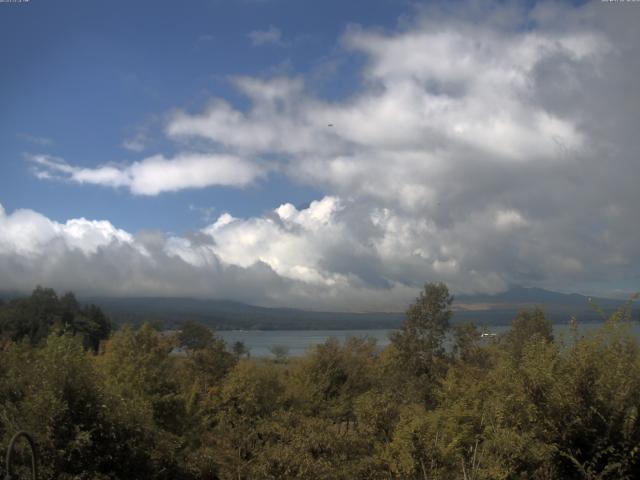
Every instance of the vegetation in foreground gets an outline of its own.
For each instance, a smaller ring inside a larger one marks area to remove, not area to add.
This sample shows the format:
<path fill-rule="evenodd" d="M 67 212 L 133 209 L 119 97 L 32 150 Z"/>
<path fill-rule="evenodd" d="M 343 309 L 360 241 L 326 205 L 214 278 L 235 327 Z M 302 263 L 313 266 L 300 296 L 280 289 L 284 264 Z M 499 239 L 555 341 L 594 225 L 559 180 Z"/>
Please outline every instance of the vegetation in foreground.
<path fill-rule="evenodd" d="M 594 334 L 554 340 L 550 324 L 541 310 L 521 311 L 509 332 L 494 342 L 483 342 L 474 325 L 449 326 L 451 298 L 444 284 L 427 284 L 387 349 L 380 351 L 370 339 L 354 338 L 343 345 L 332 339 L 310 351 L 305 357 L 273 361 L 245 358 L 241 344 L 230 349 L 216 335 L 197 336 L 197 326 L 190 325 L 180 337 L 162 335 L 148 323 L 138 328 L 124 327 L 110 335 L 110 325 L 98 309 L 78 306 L 70 294 L 59 299 L 52 290 L 37 289 L 31 299 L 0 304 L 0 444 L 5 448 L 12 433 L 22 428 L 34 433 L 41 453 L 42 478 L 75 479 L 392 479 L 551 479 L 640 478 L 640 350 L 637 340 L 628 334 L 629 308 L 619 310 Z M 455 340 L 453 351 L 446 352 L 442 342 L 451 329 Z M 181 344 L 190 348 L 186 357 L 171 356 L 174 347 Z"/>

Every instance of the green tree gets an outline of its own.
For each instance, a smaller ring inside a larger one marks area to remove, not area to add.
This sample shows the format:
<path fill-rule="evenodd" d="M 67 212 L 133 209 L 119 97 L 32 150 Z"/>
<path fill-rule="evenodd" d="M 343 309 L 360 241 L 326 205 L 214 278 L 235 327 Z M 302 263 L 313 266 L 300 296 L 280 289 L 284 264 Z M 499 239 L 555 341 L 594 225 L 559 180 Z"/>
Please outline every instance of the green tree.
<path fill-rule="evenodd" d="M 190 350 L 196 350 L 205 348 L 210 345 L 211 345 L 214 340 L 214 334 L 208 327 L 193 321 L 187 321 L 182 324 L 178 338 L 179 345 Z"/>
<path fill-rule="evenodd" d="M 462 323 L 464 324 L 455 325 L 453 329 L 453 346 L 452 353 L 455 358 L 462 362 L 479 364 L 487 361 L 486 349 L 481 348 L 481 333 L 474 323 Z"/>
<path fill-rule="evenodd" d="M 373 384 L 374 363 L 377 355 L 375 344 L 371 339 L 355 337 L 348 339 L 343 346 L 336 338 L 331 337 L 323 344 L 315 346 L 306 357 L 295 363 L 291 370 L 291 378 L 288 384 L 289 394 L 300 409 L 311 415 L 328 418 L 347 429 L 351 426 L 354 419 L 354 403 L 357 397 L 371 388 Z"/>
<path fill-rule="evenodd" d="M 117 398 L 105 393 L 101 376 L 94 369 L 93 355 L 84 350 L 80 338 L 52 333 L 41 347 L 35 348 L 24 342 L 12 345 L 0 352 L 0 451 L 7 445 L 10 436 L 18 430 L 27 430 L 34 435 L 38 447 L 41 478 L 56 478 L 62 480 L 100 478 L 152 478 L 153 464 L 150 459 L 151 442 L 141 443 L 137 421 L 118 421 L 122 407 Z"/>
<path fill-rule="evenodd" d="M 107 339 L 111 331 L 111 322 L 104 314 L 100 308 L 94 305 L 88 305 L 75 313 L 71 318 L 70 322 L 65 328 L 75 335 L 81 335 L 85 348 L 89 348 L 94 351 L 98 351 L 101 341 Z"/>
<path fill-rule="evenodd" d="M 126 426 L 127 447 L 145 459 L 138 471 L 133 464 L 126 478 L 190 478 L 180 460 L 187 456 L 186 449 L 190 445 L 184 438 L 186 431 L 192 424 L 187 411 L 186 393 L 182 386 L 182 371 L 171 353 L 175 345 L 175 338 L 158 333 L 147 323 L 136 329 L 126 326 L 117 331 L 107 343 L 103 355 L 96 357 L 96 365 L 114 421 L 119 425 Z"/>
<path fill-rule="evenodd" d="M 233 367 L 237 361 L 237 357 L 227 351 L 225 343 L 222 339 L 215 337 L 210 344 L 205 347 L 190 352 L 186 360 L 184 365 L 190 372 L 192 377 L 200 386 L 201 390 L 206 392 L 209 388 L 217 384 Z"/>
<path fill-rule="evenodd" d="M 531 310 L 523 310 L 519 312 L 513 321 L 511 328 L 503 337 L 501 342 L 509 353 L 510 352 L 515 359 L 520 359 L 525 345 L 529 342 L 537 340 L 542 340 L 546 342 L 553 342 L 553 329 L 552 325 L 541 308 L 536 307 Z"/>
<path fill-rule="evenodd" d="M 246 346 L 244 342 L 243 342 L 239 340 L 235 342 L 234 343 L 232 347 L 232 351 L 237 358 L 239 358 L 245 355 L 249 356 L 249 350 Z"/>
<path fill-rule="evenodd" d="M 425 394 L 427 399 L 432 396 L 433 382 L 442 375 L 445 355 L 444 342 L 446 334 L 450 327 L 450 320 L 452 316 L 451 306 L 453 299 L 444 283 L 427 283 L 414 304 L 408 308 L 402 328 L 391 336 L 391 341 L 399 363 L 399 367 L 420 378 L 427 390 Z"/>
<path fill-rule="evenodd" d="M 46 339 L 50 332 L 54 330 L 60 333 L 69 333 L 81 336 L 85 347 L 97 351 L 101 340 L 107 339 L 111 331 L 111 323 L 98 306 L 90 305 L 82 308 L 72 292 L 67 293 L 59 298 L 53 289 L 38 286 L 32 293 L 30 297 L 12 300 L 0 308 L 0 337 L 14 341 L 26 338 L 34 345 L 42 342 Z"/>

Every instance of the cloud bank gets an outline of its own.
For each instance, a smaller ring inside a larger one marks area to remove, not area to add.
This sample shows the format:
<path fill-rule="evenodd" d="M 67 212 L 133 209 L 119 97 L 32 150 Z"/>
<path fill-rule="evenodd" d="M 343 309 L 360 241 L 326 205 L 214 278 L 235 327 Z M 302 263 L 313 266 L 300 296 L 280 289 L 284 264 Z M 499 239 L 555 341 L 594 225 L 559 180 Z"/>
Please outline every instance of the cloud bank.
<path fill-rule="evenodd" d="M 211 296 L 239 295 L 232 288 L 246 282 L 249 301 L 320 308 L 393 309 L 406 304 L 425 280 L 445 280 L 458 292 L 495 292 L 515 283 L 565 289 L 611 281 L 632 284 L 640 279 L 640 224 L 638 219 L 640 139 L 636 131 L 640 118 L 640 96 L 635 94 L 640 73 L 639 31 L 629 9 L 594 2 L 577 8 L 541 3 L 531 8 L 498 9 L 490 6 L 463 12 L 429 10 L 391 33 L 351 26 L 341 40 L 344 49 L 365 59 L 360 90 L 347 99 L 327 101 L 310 92 L 303 77 L 235 77 L 232 84 L 248 99 L 248 108 L 239 108 L 222 99 L 214 99 L 199 112 L 176 111 L 166 125 L 165 134 L 188 150 L 204 144 L 212 153 L 186 154 L 171 158 L 156 155 L 130 165 L 83 169 L 49 157 L 33 158 L 37 176 L 128 188 L 134 194 L 154 195 L 167 191 L 216 185 L 246 186 L 265 173 L 268 162 L 295 181 L 327 193 L 303 210 L 286 203 L 261 217 L 240 219 L 225 214 L 193 236 L 114 239 L 88 254 L 74 247 L 61 224 L 47 242 L 63 250 L 62 258 L 82 256 L 84 262 L 117 262 L 118 255 L 131 255 L 126 267 L 132 289 Z M 19 251 L 14 242 L 3 258 L 23 268 L 22 278 L 38 278 L 27 266 L 34 250 Z M 5 214 L 0 235 L 6 236 L 4 227 L 25 213 Z M 43 226 L 47 221 L 32 212 L 27 216 Z M 35 235 L 35 230 L 23 225 L 24 236 Z M 124 275 L 118 268 L 104 268 L 109 273 Z"/>
<path fill-rule="evenodd" d="M 93 221 L 80 218 L 58 223 L 32 210 L 17 210 L 9 214 L 0 205 L 0 269 L 3 273 L 2 289 L 29 290 L 36 284 L 52 285 L 61 290 L 72 290 L 82 295 L 147 296 L 185 296 L 230 299 L 262 305 L 286 305 L 317 309 L 333 307 L 348 310 L 358 309 L 354 305 L 367 306 L 366 310 L 388 310 L 402 307 L 397 299 L 408 300 L 414 295 L 413 289 L 400 283 L 385 285 L 381 290 L 367 286 L 376 278 L 367 279 L 368 268 L 364 264 L 361 278 L 345 270 L 341 274 L 326 264 L 322 254 L 307 255 L 310 241 L 320 244 L 323 238 L 332 243 L 323 247 L 329 250 L 343 247 L 342 256 L 358 258 L 358 252 L 352 252 L 353 245 L 339 246 L 334 234 L 344 228 L 343 221 L 337 215 L 341 208 L 336 198 L 327 197 L 300 211 L 286 203 L 263 218 L 243 220 L 223 214 L 212 224 L 187 236 L 169 236 L 159 232 L 142 232 L 132 234 L 116 227 L 108 221 Z"/>

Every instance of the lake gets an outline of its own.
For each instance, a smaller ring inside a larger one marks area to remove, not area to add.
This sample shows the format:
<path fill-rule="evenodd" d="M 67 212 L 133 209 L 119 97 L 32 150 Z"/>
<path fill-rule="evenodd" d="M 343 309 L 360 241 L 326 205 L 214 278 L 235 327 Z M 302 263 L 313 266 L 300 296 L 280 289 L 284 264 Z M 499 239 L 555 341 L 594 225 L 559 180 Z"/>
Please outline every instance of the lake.
<path fill-rule="evenodd" d="M 389 336 L 393 329 L 382 329 L 378 330 L 285 330 L 263 331 L 258 330 L 244 331 L 233 330 L 215 332 L 230 345 L 237 341 L 242 341 L 249 350 L 252 357 L 268 357 L 272 356 L 270 349 L 275 346 L 287 347 L 289 356 L 303 356 L 312 346 L 324 343 L 329 337 L 336 337 L 341 343 L 352 337 L 369 337 L 375 339 L 379 347 L 386 347 L 389 343 Z M 561 338 L 568 335 L 570 326 L 566 324 L 557 324 L 553 326 L 555 338 Z M 577 325 L 579 332 L 583 334 L 601 327 L 602 323 L 585 323 Z M 481 330 L 490 333 L 501 334 L 511 327 L 506 326 L 492 326 Z M 640 324 L 634 323 L 631 328 L 633 334 L 640 339 Z"/>

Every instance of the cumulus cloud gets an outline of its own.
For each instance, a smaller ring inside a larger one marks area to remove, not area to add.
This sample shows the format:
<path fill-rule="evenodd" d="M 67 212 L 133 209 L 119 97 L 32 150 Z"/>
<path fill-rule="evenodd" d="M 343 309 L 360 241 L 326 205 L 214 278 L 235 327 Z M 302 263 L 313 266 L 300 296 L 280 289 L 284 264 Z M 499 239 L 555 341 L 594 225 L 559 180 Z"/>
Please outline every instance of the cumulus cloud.
<path fill-rule="evenodd" d="M 267 30 L 255 30 L 248 33 L 247 36 L 251 42 L 255 46 L 259 46 L 269 44 L 280 46 L 284 46 L 284 43 L 282 39 L 282 33 L 280 29 L 272 25 L 271 24 Z"/>
<path fill-rule="evenodd" d="M 61 240 L 67 248 L 78 251 L 86 256 L 95 255 L 99 249 L 111 244 L 134 245 L 133 237 L 125 231 L 114 227 L 110 222 L 90 220 L 83 218 L 69 220 L 63 224 L 52 221 L 46 217 L 32 210 L 24 209 L 17 210 L 10 215 L 6 214 L 4 208 L 0 204 L 0 254 L 14 254 L 19 257 L 34 258 L 46 253 L 46 247 L 55 240 Z M 146 250 L 136 247 L 141 254 L 147 255 Z"/>
<path fill-rule="evenodd" d="M 166 158 L 161 155 L 155 155 L 125 166 L 115 165 L 104 165 L 93 168 L 89 168 L 73 166 L 58 158 L 45 155 L 29 155 L 28 159 L 33 162 L 35 175 L 40 178 L 49 179 L 62 179 L 83 184 L 92 184 L 113 187 L 127 187 L 133 194 L 144 195 L 152 195 L 189 188 L 200 188 L 218 185 L 241 187 L 246 186 L 263 174 L 263 170 L 256 164 L 236 156 L 225 154 L 184 153 L 172 158 Z"/>
<path fill-rule="evenodd" d="M 306 91 L 303 78 L 234 78 L 235 86 L 252 101 L 249 109 L 238 110 L 223 100 L 216 100 L 201 114 L 176 113 L 166 131 L 177 139 L 204 139 L 246 155 L 280 155 L 290 178 L 326 191 L 336 198 L 355 200 L 367 216 L 386 211 L 399 236 L 412 230 L 413 242 L 388 239 L 398 249 L 414 252 L 431 263 L 421 265 L 417 277 L 445 277 L 463 289 L 496 288 L 515 282 L 561 287 L 595 279 L 636 278 L 639 250 L 625 239 L 630 232 L 629 220 L 640 197 L 633 179 L 638 179 L 638 140 L 631 126 L 638 123 L 639 98 L 630 94 L 640 71 L 636 29 L 624 11 L 594 4 L 575 7 L 541 4 L 531 8 L 497 9 L 488 4 L 486 9 L 465 14 L 431 10 L 395 33 L 351 27 L 342 38 L 345 48 L 366 58 L 361 91 L 342 102 L 327 102 Z M 404 275 L 406 283 L 414 285 L 412 264 L 403 255 L 382 257 L 374 236 L 354 235 L 371 265 L 382 264 L 384 282 Z M 258 241 L 254 247 L 266 262 L 286 270 L 286 259 Z M 356 223 L 333 234 L 346 240 L 358 227 L 373 235 L 376 231 Z M 255 219 L 235 229 L 253 228 L 265 236 L 263 220 Z M 318 255 L 326 243 L 308 240 L 309 256 Z M 305 273 L 314 276 L 320 271 L 313 267 Z M 395 269 L 401 273 L 395 278 L 388 271 Z M 334 260 L 334 269 L 346 264 Z"/>
<path fill-rule="evenodd" d="M 240 219 L 225 213 L 196 236 L 161 239 L 153 253 L 134 262 L 159 274 L 144 258 L 164 258 L 180 272 L 194 272 L 194 279 L 213 274 L 218 285 L 228 285 L 224 271 L 257 286 L 249 277 L 269 278 L 273 285 L 254 287 L 264 302 L 332 308 L 381 309 L 405 305 L 425 280 L 445 280 L 458 292 L 494 292 L 514 283 L 569 289 L 591 282 L 636 281 L 640 278 L 640 227 L 637 218 L 640 141 L 636 131 L 640 118 L 640 96 L 634 95 L 640 75 L 640 34 L 630 10 L 593 2 L 580 6 L 541 3 L 534 6 L 503 9 L 487 4 L 481 8 L 427 12 L 392 32 L 351 27 L 341 41 L 346 50 L 365 59 L 360 88 L 350 98 L 329 102 L 309 92 L 302 77 L 236 77 L 231 81 L 249 101 L 242 109 L 223 99 L 214 99 L 200 112 L 175 111 L 166 125 L 165 134 L 186 146 L 205 142 L 216 154 L 182 155 L 168 159 L 158 155 L 127 166 L 110 165 L 89 169 L 76 167 L 51 157 L 34 158 L 37 176 L 129 188 L 133 193 L 154 194 L 181 188 L 214 185 L 246 185 L 261 174 L 267 158 L 293 181 L 312 186 L 327 194 L 304 209 L 286 203 L 260 217 Z M 210 294 L 223 292 L 210 282 L 203 282 Z"/>
<path fill-rule="evenodd" d="M 329 297 L 332 307 L 350 310 L 362 308 L 369 310 L 400 308 L 399 297 L 406 303 L 415 293 L 413 289 L 399 283 L 380 291 L 366 286 L 367 281 L 353 282 L 351 273 L 337 274 L 323 266 L 323 253 L 307 256 L 308 241 L 316 236 L 330 240 L 331 233 L 342 228 L 339 219 L 334 218 L 340 207 L 336 199 L 328 197 L 300 211 L 288 203 L 260 219 L 236 219 L 225 213 L 208 227 L 185 236 L 168 236 L 160 232 L 129 233 L 104 220 L 71 219 L 64 223 L 55 222 L 32 210 L 17 210 L 8 214 L 0 205 L 0 270 L 3 274 L 0 288 L 7 290 L 28 290 L 37 284 L 51 285 L 61 290 L 72 290 L 82 295 L 165 295 L 231 299 L 262 305 L 286 305 L 326 310 Z M 279 264 L 275 259 L 283 256 L 286 248 L 291 255 L 288 260 Z M 259 251 L 272 240 L 271 251 Z"/>

